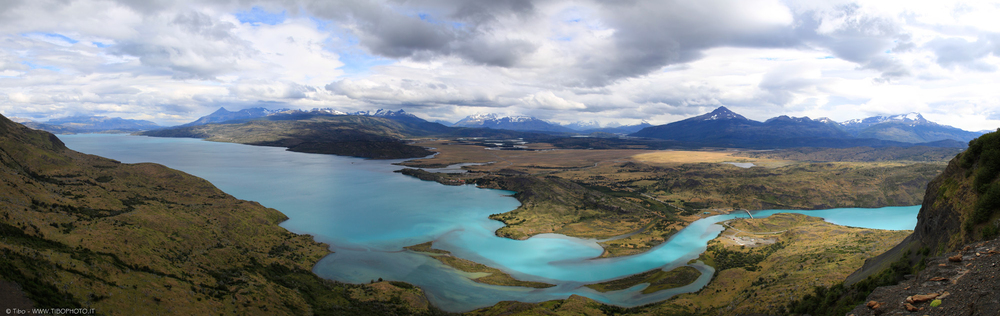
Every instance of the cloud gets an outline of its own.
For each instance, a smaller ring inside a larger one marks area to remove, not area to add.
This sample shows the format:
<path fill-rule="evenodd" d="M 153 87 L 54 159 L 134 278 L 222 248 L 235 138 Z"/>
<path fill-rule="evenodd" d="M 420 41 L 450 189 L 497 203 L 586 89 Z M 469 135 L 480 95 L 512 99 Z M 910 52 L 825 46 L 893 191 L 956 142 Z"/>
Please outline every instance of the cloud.
<path fill-rule="evenodd" d="M 985 2 L 879 2 L 786 0 L 704 1 L 499 0 L 495 1 L 433 0 L 273 0 L 237 1 L 40 0 L 0 2 L 0 95 L 0 113 L 36 117 L 83 113 L 109 113 L 129 117 L 153 117 L 165 124 L 188 122 L 223 105 L 233 109 L 257 105 L 298 108 L 329 107 L 358 110 L 380 107 L 401 107 L 426 117 L 452 120 L 476 112 L 518 113 L 565 121 L 671 122 L 724 105 L 757 120 L 780 114 L 848 119 L 883 111 L 919 109 L 945 122 L 972 122 L 978 126 L 997 125 L 1000 121 L 981 115 L 1000 105 L 990 83 L 1000 80 L 1000 28 L 993 21 L 1000 10 Z M 951 103 L 957 110 L 936 109 Z"/>
<path fill-rule="evenodd" d="M 203 13 L 197 12 L 184 12 L 171 16 L 159 16 L 149 18 L 155 22 L 149 24 L 150 28 L 144 30 L 144 34 L 137 37 L 122 41 L 112 46 L 110 52 L 118 56 L 126 55 L 136 57 L 145 65 L 154 68 L 163 68 L 171 70 L 175 78 L 213 79 L 217 76 L 233 72 L 237 69 L 237 64 L 240 59 L 251 58 L 257 53 L 247 40 L 235 37 L 232 33 L 237 26 L 227 21 L 219 21 Z"/>
<path fill-rule="evenodd" d="M 955 37 L 945 38 L 936 38 L 925 45 L 932 50 L 937 57 L 935 62 L 944 67 L 952 67 L 959 66 L 974 70 L 991 72 L 997 70 L 997 66 L 984 62 L 982 59 L 992 54 L 996 55 L 1000 55 L 1000 35 L 996 34 L 990 34 L 982 36 L 973 43 L 962 38 Z"/>
<path fill-rule="evenodd" d="M 542 91 L 519 99 L 520 102 L 529 107 L 532 108 L 548 110 L 577 110 L 586 109 L 586 105 L 580 102 L 570 101 L 555 95 L 552 91 Z"/>

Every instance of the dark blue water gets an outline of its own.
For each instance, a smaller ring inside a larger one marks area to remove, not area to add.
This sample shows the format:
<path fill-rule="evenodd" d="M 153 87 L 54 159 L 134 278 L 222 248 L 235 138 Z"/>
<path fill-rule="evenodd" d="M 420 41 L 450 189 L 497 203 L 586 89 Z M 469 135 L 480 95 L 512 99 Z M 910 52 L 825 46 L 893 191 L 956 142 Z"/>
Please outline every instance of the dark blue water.
<path fill-rule="evenodd" d="M 313 270 L 322 277 L 345 282 L 362 283 L 379 278 L 409 282 L 424 289 L 432 303 L 445 311 L 465 311 L 507 300 L 534 302 L 565 298 L 575 294 L 622 306 L 637 306 L 666 299 L 676 294 L 697 291 L 711 280 L 712 268 L 697 263 L 691 265 L 705 273 L 692 285 L 645 295 L 640 293 L 645 285 L 608 293 L 599 293 L 582 285 L 661 268 L 683 266 L 703 252 L 708 241 L 716 237 L 724 229 L 716 222 L 748 215 L 738 213 L 710 217 L 694 222 L 663 244 L 643 254 L 618 258 L 596 259 L 603 251 L 595 240 L 545 234 L 521 241 L 496 237 L 493 232 L 503 224 L 487 218 L 489 214 L 507 212 L 519 206 L 509 191 L 481 189 L 470 186 L 446 186 L 393 173 L 398 168 L 392 162 L 289 152 L 279 148 L 209 142 L 193 139 L 156 138 L 118 135 L 74 135 L 60 137 L 72 149 L 129 163 L 155 162 L 207 179 L 224 191 L 238 198 L 257 201 L 282 212 L 291 218 L 281 225 L 296 233 L 313 235 L 318 241 L 329 243 L 334 253 L 321 260 Z M 849 226 L 903 230 L 914 228 L 919 206 L 872 209 L 837 209 L 814 211 L 771 210 L 754 212 L 756 218 L 782 212 L 792 212 L 822 217 L 831 222 Z M 466 273 L 450 268 L 427 256 L 406 251 L 403 247 L 434 240 L 434 248 L 451 251 L 454 255 L 504 270 L 519 279 L 552 283 L 557 287 L 539 289 L 486 285 L 471 281 Z"/>

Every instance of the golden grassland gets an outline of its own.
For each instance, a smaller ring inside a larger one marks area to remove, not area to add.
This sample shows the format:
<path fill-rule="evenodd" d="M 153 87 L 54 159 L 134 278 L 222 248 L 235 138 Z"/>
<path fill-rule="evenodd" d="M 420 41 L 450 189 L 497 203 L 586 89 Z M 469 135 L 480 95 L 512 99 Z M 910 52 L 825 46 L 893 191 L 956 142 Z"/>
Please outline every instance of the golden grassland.
<path fill-rule="evenodd" d="M 451 267 L 464 272 L 482 274 L 486 275 L 476 277 L 471 280 L 480 283 L 505 286 L 515 286 L 537 288 L 545 288 L 554 286 L 554 285 L 541 282 L 527 281 L 518 280 L 506 273 L 498 269 L 494 268 L 468 260 L 452 256 L 450 252 L 431 248 L 432 242 L 428 242 L 420 244 L 406 247 L 403 248 L 413 251 L 423 253 L 432 257 Z"/>
<path fill-rule="evenodd" d="M 554 175 L 590 185 L 644 193 L 663 201 L 676 202 L 680 206 L 685 202 L 694 202 L 704 206 L 698 208 L 747 209 L 818 209 L 842 207 L 873 207 L 915 205 L 922 201 L 925 185 L 945 167 L 944 163 L 854 162 L 832 162 L 828 163 L 798 163 L 776 168 L 740 168 L 734 166 L 702 163 L 667 166 L 657 166 L 635 163 L 608 164 L 584 170 L 574 170 L 559 172 Z"/>
<path fill-rule="evenodd" d="M 725 162 L 754 163 L 754 165 L 772 168 L 789 165 L 795 161 L 790 160 L 786 160 L 763 158 L 751 158 L 740 156 L 741 151 L 703 151 L 681 150 L 664 150 L 634 155 L 631 158 L 637 161 L 653 164 L 673 164 L 696 163 L 721 163 Z"/>

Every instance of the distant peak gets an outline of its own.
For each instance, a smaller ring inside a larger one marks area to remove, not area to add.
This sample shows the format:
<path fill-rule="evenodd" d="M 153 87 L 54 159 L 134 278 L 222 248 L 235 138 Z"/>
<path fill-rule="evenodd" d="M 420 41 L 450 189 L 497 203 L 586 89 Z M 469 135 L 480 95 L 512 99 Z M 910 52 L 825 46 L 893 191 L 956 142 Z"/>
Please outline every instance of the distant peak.
<path fill-rule="evenodd" d="M 715 114 L 728 113 L 735 113 L 733 112 L 724 106 L 719 106 L 719 107 L 712 111 L 711 113 Z"/>
<path fill-rule="evenodd" d="M 730 110 L 724 106 L 720 106 L 711 112 L 703 115 L 692 118 L 694 120 L 701 120 L 705 121 L 716 120 L 749 120 L 744 117 Z"/>

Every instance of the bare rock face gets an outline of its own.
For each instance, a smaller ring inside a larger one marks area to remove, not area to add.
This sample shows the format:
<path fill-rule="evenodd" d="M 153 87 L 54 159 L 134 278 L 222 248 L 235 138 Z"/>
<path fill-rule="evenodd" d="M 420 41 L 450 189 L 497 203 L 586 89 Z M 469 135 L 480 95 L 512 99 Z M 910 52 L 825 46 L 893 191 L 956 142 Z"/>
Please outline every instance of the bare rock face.
<path fill-rule="evenodd" d="M 1000 238 L 995 240 L 970 244 L 967 250 L 960 251 L 929 259 L 926 268 L 910 279 L 893 286 L 881 287 L 875 290 L 866 300 L 867 304 L 858 306 L 848 314 L 857 316 L 870 315 L 953 315 L 976 315 L 991 316 L 1000 315 L 1000 275 Z M 962 261 L 951 260 L 957 257 Z"/>

